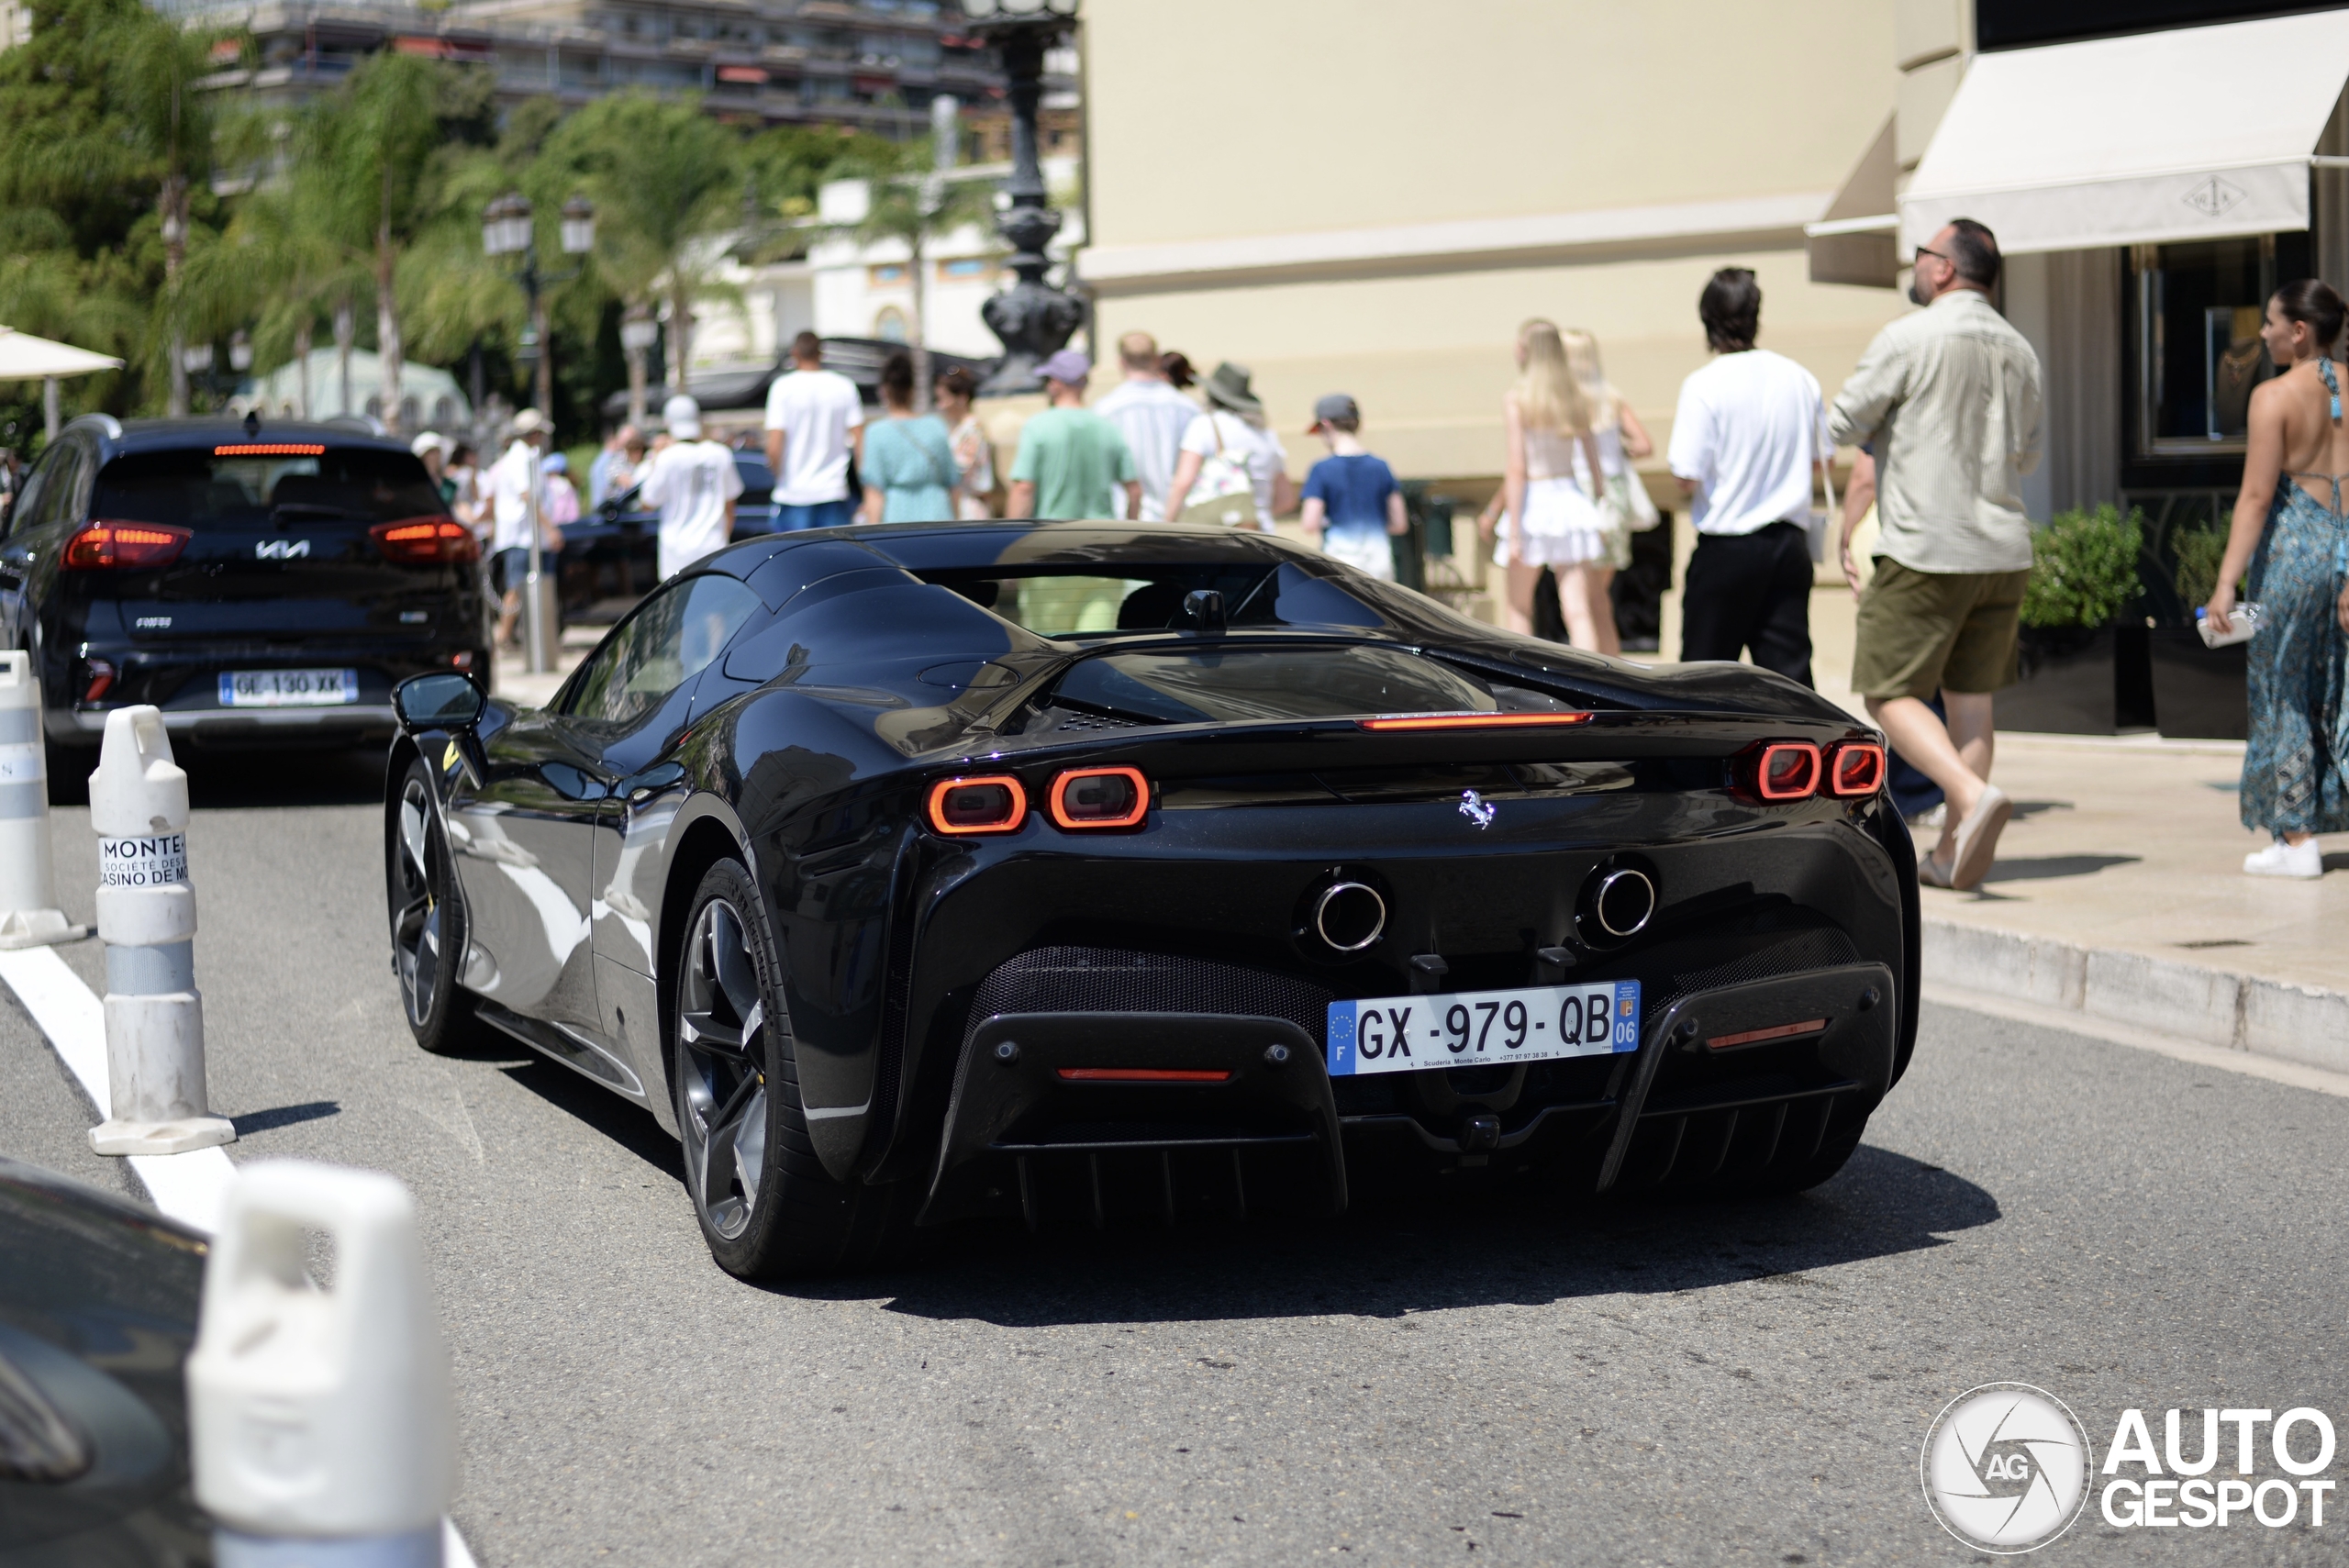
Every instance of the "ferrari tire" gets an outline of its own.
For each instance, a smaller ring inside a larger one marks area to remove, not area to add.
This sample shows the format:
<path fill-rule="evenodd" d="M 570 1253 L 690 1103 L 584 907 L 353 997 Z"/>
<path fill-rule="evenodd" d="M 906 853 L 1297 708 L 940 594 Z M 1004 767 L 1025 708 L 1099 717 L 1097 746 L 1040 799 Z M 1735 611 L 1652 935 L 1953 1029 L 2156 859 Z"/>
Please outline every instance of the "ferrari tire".
<path fill-rule="evenodd" d="M 387 896 L 395 972 L 398 977 L 404 1015 L 418 1044 L 429 1052 L 449 1053 L 474 1041 L 483 1029 L 460 977 L 468 935 L 445 828 L 433 804 L 433 777 L 421 759 L 412 759 L 387 804 L 386 831 Z"/>
<path fill-rule="evenodd" d="M 869 1266 L 895 1251 L 908 1233 L 910 1188 L 838 1181 L 826 1171 L 808 1135 L 777 945 L 754 884 L 740 862 L 726 858 L 709 868 L 693 896 L 671 984 L 674 1076 L 687 1191 L 713 1259 L 728 1273 L 748 1279 L 807 1275 Z"/>

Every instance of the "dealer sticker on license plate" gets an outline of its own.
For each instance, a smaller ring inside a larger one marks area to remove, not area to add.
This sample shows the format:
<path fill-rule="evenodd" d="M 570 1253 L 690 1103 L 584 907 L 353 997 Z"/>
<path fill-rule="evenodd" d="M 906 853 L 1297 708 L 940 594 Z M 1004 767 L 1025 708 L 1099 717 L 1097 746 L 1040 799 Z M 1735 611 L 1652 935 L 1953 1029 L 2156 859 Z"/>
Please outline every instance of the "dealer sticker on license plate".
<path fill-rule="evenodd" d="M 354 669 L 298 669 L 222 673 L 218 677 L 218 704 L 222 706 L 299 706 L 351 705 L 358 702 L 358 672 Z"/>
<path fill-rule="evenodd" d="M 1637 980 L 1613 980 L 1573 985 L 1340 1001 L 1330 1003 L 1327 1031 L 1329 1073 L 1333 1076 L 1428 1070 L 1525 1061 L 1553 1060 L 1635 1051 L 1640 1043 L 1641 988 Z"/>

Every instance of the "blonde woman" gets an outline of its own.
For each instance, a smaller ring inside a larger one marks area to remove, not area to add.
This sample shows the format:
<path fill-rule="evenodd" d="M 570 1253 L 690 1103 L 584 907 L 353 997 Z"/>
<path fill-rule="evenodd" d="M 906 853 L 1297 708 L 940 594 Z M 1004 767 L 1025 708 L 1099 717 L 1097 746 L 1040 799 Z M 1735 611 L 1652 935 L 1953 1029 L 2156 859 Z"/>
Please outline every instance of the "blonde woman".
<path fill-rule="evenodd" d="M 1600 410 L 1570 367 L 1561 331 L 1554 323 L 1538 317 L 1521 326 L 1516 349 L 1520 378 L 1504 399 L 1507 441 L 1502 530 L 1507 575 L 1506 621 L 1509 630 L 1531 634 L 1535 593 L 1542 572 L 1555 572 L 1561 609 L 1573 647 L 1612 655 L 1620 651 L 1608 591 L 1613 575 L 1611 531 L 1580 474 L 1600 475 L 1606 471 L 1596 431 Z"/>
<path fill-rule="evenodd" d="M 1579 445 L 1575 449 L 1576 476 L 1596 497 L 1609 531 L 1609 567 L 1618 572 L 1630 566 L 1631 554 L 1631 533 L 1656 526 L 1661 517 L 1631 465 L 1653 453 L 1653 441 L 1626 401 L 1607 379 L 1596 335 L 1581 328 L 1561 328 L 1569 371 L 1591 406 L 1600 473 L 1589 475 Z"/>

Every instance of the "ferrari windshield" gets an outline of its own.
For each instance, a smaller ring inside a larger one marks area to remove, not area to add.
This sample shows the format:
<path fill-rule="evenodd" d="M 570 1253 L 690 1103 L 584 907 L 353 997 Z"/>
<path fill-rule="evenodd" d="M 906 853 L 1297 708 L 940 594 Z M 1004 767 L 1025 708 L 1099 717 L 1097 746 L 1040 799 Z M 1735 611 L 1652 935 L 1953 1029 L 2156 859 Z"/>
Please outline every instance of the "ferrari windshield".
<path fill-rule="evenodd" d="M 1061 678 L 1049 700 L 1051 706 L 1138 723 L 1242 722 L 1441 712 L 1573 712 L 1579 706 L 1545 693 L 1493 681 L 1413 651 L 1397 649 L 1356 646 L 1105 653 L 1078 662 Z"/>
<path fill-rule="evenodd" d="M 1063 565 L 941 569 L 921 572 L 925 580 L 948 587 L 1033 633 L 1058 639 L 1102 637 L 1132 632 L 1195 628 L 1198 616 L 1186 603 L 1194 592 L 1214 592 L 1229 626 L 1306 626 L 1375 628 L 1386 624 L 1384 617 L 1345 590 L 1341 580 L 1314 576 L 1293 563 L 1255 562 L 1139 563 L 1121 562 L 1107 570 Z"/>

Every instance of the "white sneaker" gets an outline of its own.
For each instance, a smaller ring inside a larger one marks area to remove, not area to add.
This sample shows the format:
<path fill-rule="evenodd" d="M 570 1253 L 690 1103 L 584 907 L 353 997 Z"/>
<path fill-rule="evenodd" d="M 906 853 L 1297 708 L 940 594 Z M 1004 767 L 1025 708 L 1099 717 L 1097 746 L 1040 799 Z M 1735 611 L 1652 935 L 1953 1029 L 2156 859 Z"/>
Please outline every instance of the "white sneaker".
<path fill-rule="evenodd" d="M 2246 856 L 2242 868 L 2249 875 L 2308 879 L 2321 878 L 2323 873 L 2321 851 L 2315 837 L 2311 837 L 2295 847 L 2279 839 L 2266 848 Z"/>

